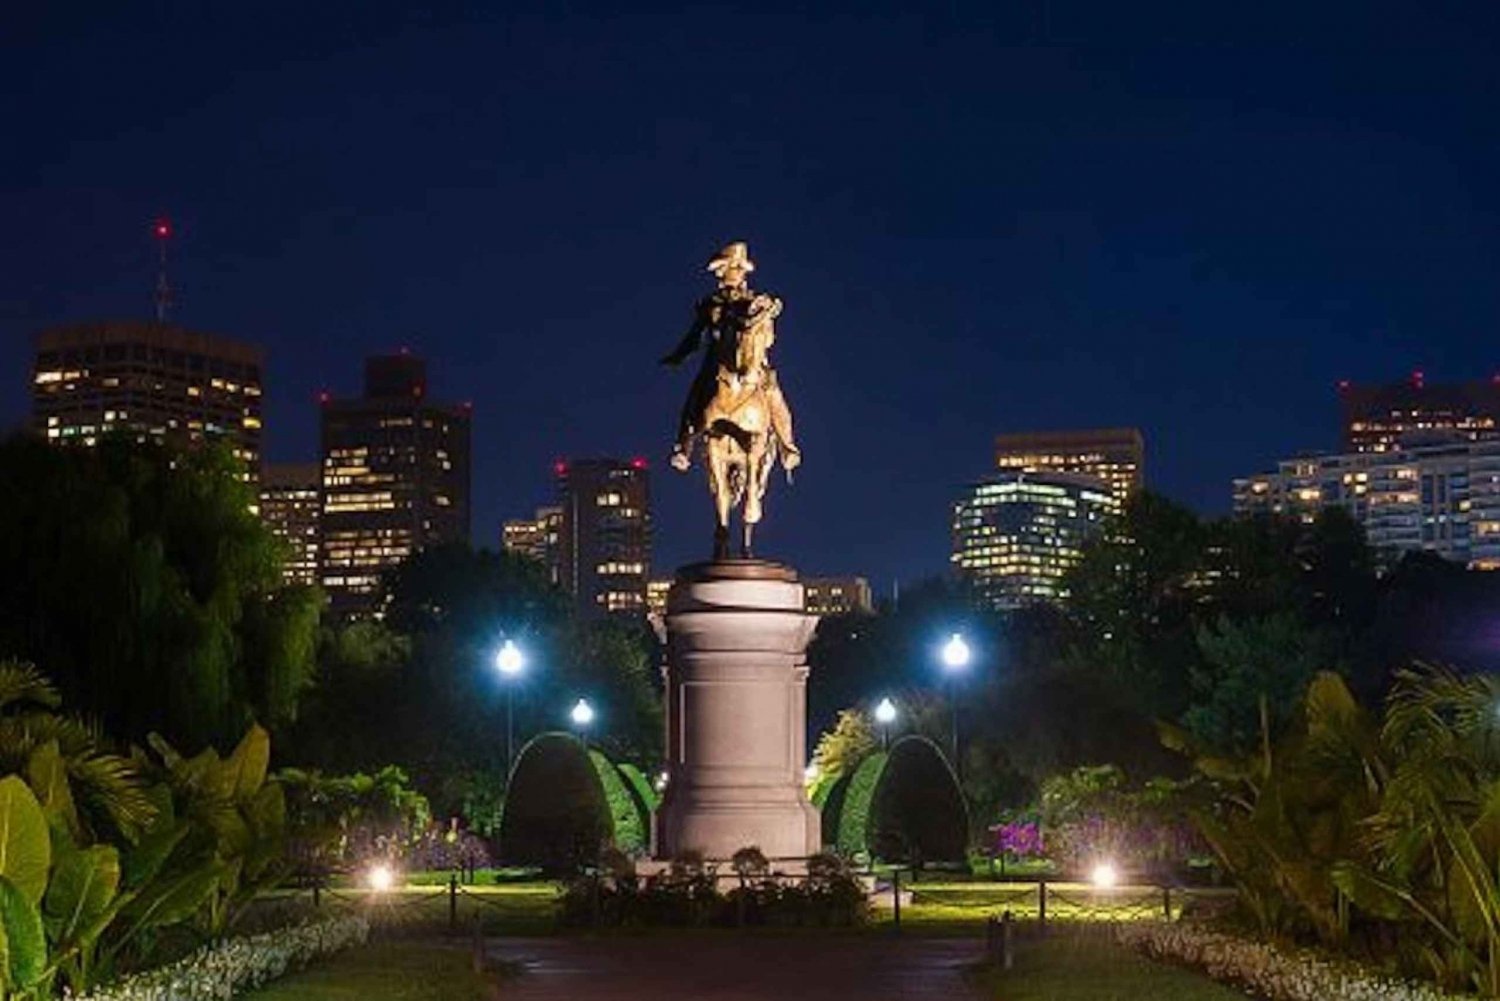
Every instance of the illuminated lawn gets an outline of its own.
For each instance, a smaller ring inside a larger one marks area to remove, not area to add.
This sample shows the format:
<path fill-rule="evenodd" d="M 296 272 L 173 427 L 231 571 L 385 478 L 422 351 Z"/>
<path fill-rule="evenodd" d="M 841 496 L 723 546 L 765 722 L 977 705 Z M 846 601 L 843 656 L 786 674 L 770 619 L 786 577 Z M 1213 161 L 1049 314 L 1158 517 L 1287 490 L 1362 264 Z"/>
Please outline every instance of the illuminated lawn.
<path fill-rule="evenodd" d="M 1008 972 L 988 968 L 979 978 L 987 996 L 1001 1001 L 1224 1001 L 1243 1000 L 1245 995 L 1216 983 L 1195 972 L 1155 963 L 1119 946 L 1095 930 L 1085 934 L 1057 934 L 1038 940 L 1018 943 L 1014 969 Z"/>
<path fill-rule="evenodd" d="M 473 973 L 468 949 L 429 943 L 387 942 L 350 950 L 245 996 L 256 1001 L 447 1001 L 480 1001 L 495 996 L 496 977 Z"/>
<path fill-rule="evenodd" d="M 478 918 L 485 935 L 548 935 L 557 932 L 557 902 L 561 891 L 559 884 L 552 882 L 531 882 L 514 884 L 462 886 L 456 904 L 456 924 L 459 931 L 469 934 Z M 356 888 L 341 888 L 322 893 L 320 910 L 332 913 L 349 910 L 369 915 L 375 927 L 382 929 L 446 930 L 450 927 L 449 892 L 445 885 L 410 885 L 382 893 Z M 296 898 L 304 903 L 311 899 L 307 891 L 300 891 Z"/>
<path fill-rule="evenodd" d="M 1047 883 L 1047 921 L 1055 922 L 1160 920 L 1168 916 L 1180 917 L 1186 905 L 1232 898 L 1234 891 L 1213 889 L 1172 890 L 1169 900 L 1159 887 L 1144 885 L 1098 889 L 1087 883 Z M 1017 921 L 1035 921 L 1040 915 L 1037 883 L 919 882 L 911 887 L 912 903 L 902 908 L 902 924 L 943 926 L 948 925 L 970 926 L 1009 909 Z M 879 917 L 883 920 L 890 918 L 888 897 L 880 902 Z"/>

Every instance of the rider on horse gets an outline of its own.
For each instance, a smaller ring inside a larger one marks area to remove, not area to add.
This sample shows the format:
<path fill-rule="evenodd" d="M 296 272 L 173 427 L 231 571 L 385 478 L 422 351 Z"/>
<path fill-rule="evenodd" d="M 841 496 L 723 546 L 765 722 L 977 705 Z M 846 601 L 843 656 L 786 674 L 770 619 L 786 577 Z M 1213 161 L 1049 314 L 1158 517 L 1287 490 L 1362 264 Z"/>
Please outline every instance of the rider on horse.
<path fill-rule="evenodd" d="M 717 290 L 696 303 L 693 323 L 675 349 L 661 360 L 663 364 L 675 366 L 703 347 L 703 361 L 681 412 L 677 439 L 670 458 L 671 465 L 680 471 L 688 470 L 694 438 L 705 430 L 702 418 L 717 389 L 720 363 L 716 346 L 727 338 L 741 335 L 759 318 L 767 298 L 775 303 L 774 313 L 780 313 L 780 300 L 751 292 L 747 278 L 754 267 L 744 242 L 730 243 L 706 265 L 719 281 Z M 790 471 L 800 463 L 800 452 L 794 440 L 790 413 L 773 370 L 768 361 L 764 363 L 763 382 L 768 401 L 772 428 L 781 446 L 783 466 Z"/>

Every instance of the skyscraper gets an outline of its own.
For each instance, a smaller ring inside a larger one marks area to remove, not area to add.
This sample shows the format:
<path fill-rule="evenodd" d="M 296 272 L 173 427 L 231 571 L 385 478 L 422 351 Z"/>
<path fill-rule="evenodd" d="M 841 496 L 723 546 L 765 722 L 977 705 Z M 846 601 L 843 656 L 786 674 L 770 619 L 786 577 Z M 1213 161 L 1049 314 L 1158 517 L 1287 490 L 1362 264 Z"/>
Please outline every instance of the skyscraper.
<path fill-rule="evenodd" d="M 1344 452 L 1380 452 L 1450 440 L 1483 440 L 1500 436 L 1500 380 L 1482 380 L 1445 384 L 1427 384 L 1420 370 L 1407 381 L 1378 385 L 1339 384 Z"/>
<path fill-rule="evenodd" d="M 560 542 L 564 510 L 559 506 L 545 506 L 537 509 L 533 518 L 509 519 L 502 523 L 501 543 L 504 550 L 529 558 L 544 567 L 549 581 L 555 585 L 561 585 L 561 563 Z"/>
<path fill-rule="evenodd" d="M 1120 510 L 1120 501 L 1098 477 L 1052 472 L 1037 473 L 1002 472 L 972 487 L 953 507 L 951 560 L 956 571 L 971 584 L 981 599 L 995 608 L 1015 608 L 1036 602 L 1057 600 L 1066 596 L 1062 578 L 1081 556 L 1083 544 Z"/>
<path fill-rule="evenodd" d="M 322 494 L 320 578 L 334 611 L 347 616 L 377 612 L 381 576 L 421 548 L 447 542 L 466 542 L 469 537 L 470 497 L 470 414 L 467 406 L 428 402 L 425 361 L 403 354 L 372 357 L 365 364 L 365 395 L 353 400 L 325 400 L 322 409 Z"/>
<path fill-rule="evenodd" d="M 267 527 L 287 546 L 287 557 L 283 569 L 283 578 L 287 583 L 313 585 L 318 582 L 319 528 L 321 508 L 319 493 L 321 482 L 319 463 L 278 464 L 269 462 L 264 468 L 259 488 L 260 514 Z"/>
<path fill-rule="evenodd" d="M 1107 483 L 1112 494 L 1121 504 L 1143 485 L 1144 457 L 1144 440 L 1140 430 L 1132 428 L 1107 428 L 1001 434 L 996 439 L 996 467 L 1003 472 L 1054 473 L 1078 474 L 1096 477 Z"/>
<path fill-rule="evenodd" d="M 1324 508 L 1341 507 L 1364 527 L 1369 543 L 1383 562 L 1390 564 L 1408 551 L 1427 551 L 1476 569 L 1500 569 L 1500 440 L 1461 441 L 1289 459 L 1279 463 L 1276 472 L 1234 480 L 1234 510 L 1237 515 L 1274 514 L 1310 521 Z"/>
<path fill-rule="evenodd" d="M 223 440 L 245 465 L 245 478 L 258 479 L 261 457 L 263 352 L 259 347 L 162 323 L 137 321 L 102 321 L 49 329 L 38 336 L 32 383 L 34 428 L 52 443 L 93 445 L 102 434 L 121 430 L 141 440 L 166 440 L 190 446 L 206 441 Z"/>
<path fill-rule="evenodd" d="M 650 569 L 651 524 L 650 519 L 649 470 L 644 459 L 622 462 L 612 458 L 561 461 L 555 468 L 561 512 L 561 528 L 559 544 L 560 583 L 574 598 L 579 612 L 586 616 L 620 613 L 644 614 L 646 610 L 646 587 Z"/>

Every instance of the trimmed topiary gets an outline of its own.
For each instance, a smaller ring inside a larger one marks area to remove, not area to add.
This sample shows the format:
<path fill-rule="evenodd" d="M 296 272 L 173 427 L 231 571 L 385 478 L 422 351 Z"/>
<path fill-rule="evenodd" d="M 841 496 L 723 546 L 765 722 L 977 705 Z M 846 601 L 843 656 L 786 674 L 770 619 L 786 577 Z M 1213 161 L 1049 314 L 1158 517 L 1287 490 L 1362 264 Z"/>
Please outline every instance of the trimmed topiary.
<path fill-rule="evenodd" d="M 870 851 L 880 858 L 921 864 L 929 862 L 963 862 L 966 858 L 968 823 L 967 807 L 958 781 L 941 750 L 928 738 L 912 735 L 894 743 L 880 773 L 870 805 L 867 828 Z"/>
<path fill-rule="evenodd" d="M 610 814 L 612 840 L 616 848 L 627 853 L 642 853 L 648 848 L 650 835 L 649 814 L 620 769 L 596 748 L 588 753 L 600 782 Z"/>
<path fill-rule="evenodd" d="M 537 866 L 549 872 L 566 872 L 597 858 L 601 846 L 610 840 L 614 825 L 608 799 L 597 769 L 584 745 L 572 735 L 552 733 L 536 737 L 523 748 L 512 772 L 501 821 L 499 854 L 504 865 Z"/>
<path fill-rule="evenodd" d="M 871 808 L 889 758 L 888 752 L 880 751 L 867 756 L 847 779 L 839 782 L 843 788 L 837 808 L 836 838 L 835 845 L 841 854 L 848 856 L 871 850 L 870 837 Z"/>

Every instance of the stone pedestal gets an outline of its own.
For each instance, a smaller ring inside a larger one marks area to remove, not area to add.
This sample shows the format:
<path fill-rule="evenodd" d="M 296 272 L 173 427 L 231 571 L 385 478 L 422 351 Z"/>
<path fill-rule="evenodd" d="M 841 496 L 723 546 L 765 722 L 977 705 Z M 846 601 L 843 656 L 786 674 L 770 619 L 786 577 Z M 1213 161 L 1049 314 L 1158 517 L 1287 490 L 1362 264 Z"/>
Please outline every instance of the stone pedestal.
<path fill-rule="evenodd" d="M 667 757 L 669 780 L 661 806 L 652 821 L 655 857 L 666 859 L 694 849 L 710 859 L 728 859 L 739 849 L 754 845 L 771 859 L 802 858 L 821 850 L 820 818 L 804 791 L 807 662 L 804 654 L 818 618 L 805 612 L 803 588 L 792 568 L 762 560 L 728 560 L 682 567 L 669 593 L 666 618 Z"/>

